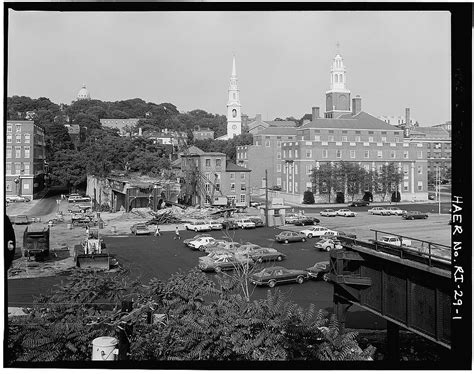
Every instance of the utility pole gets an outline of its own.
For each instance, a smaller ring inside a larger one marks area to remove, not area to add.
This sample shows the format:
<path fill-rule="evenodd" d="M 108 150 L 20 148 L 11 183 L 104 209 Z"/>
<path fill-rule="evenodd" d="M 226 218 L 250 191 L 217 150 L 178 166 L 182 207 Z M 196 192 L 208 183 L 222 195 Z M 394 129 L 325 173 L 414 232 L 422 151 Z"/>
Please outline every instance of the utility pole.
<path fill-rule="evenodd" d="M 438 197 L 438 214 L 441 214 L 441 201 L 440 186 L 441 182 L 440 173 L 440 169 L 438 165 L 437 168 L 437 173 Z"/>
<path fill-rule="evenodd" d="M 266 227 L 269 227 L 268 216 L 268 173 L 266 168 L 265 173 L 265 215 Z"/>

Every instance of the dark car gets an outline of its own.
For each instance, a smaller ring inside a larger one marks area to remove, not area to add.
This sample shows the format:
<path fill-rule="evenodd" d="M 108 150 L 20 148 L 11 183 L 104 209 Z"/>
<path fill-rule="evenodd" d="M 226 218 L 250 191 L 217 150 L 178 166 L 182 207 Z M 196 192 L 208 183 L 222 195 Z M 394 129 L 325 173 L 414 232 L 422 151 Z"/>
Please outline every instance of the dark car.
<path fill-rule="evenodd" d="M 428 214 L 420 212 L 421 211 L 408 211 L 402 215 L 403 218 L 407 220 L 420 219 L 426 219 L 428 218 Z"/>
<path fill-rule="evenodd" d="M 284 231 L 275 236 L 275 240 L 278 242 L 283 242 L 285 243 L 301 241 L 305 243 L 306 239 L 306 235 L 298 232 L 288 231 Z"/>
<path fill-rule="evenodd" d="M 299 226 L 312 225 L 319 223 L 321 221 L 317 218 L 313 217 L 309 217 L 303 216 L 304 217 L 299 217 L 294 223 L 294 224 Z"/>
<path fill-rule="evenodd" d="M 341 231 L 337 231 L 337 236 L 348 237 L 346 238 L 356 239 L 357 237 L 358 236 L 354 233 L 348 233 Z"/>
<path fill-rule="evenodd" d="M 369 204 L 369 202 L 364 200 L 354 200 L 356 201 L 352 201 L 348 206 L 349 207 L 357 207 L 368 206 Z"/>
<path fill-rule="evenodd" d="M 274 186 L 268 189 L 271 190 L 276 191 L 280 191 L 282 190 L 281 186 L 276 186 L 278 185 Z"/>
<path fill-rule="evenodd" d="M 295 281 L 300 284 L 310 277 L 307 272 L 302 270 L 287 269 L 278 265 L 273 267 L 265 268 L 258 272 L 251 275 L 250 280 L 252 284 L 259 285 L 267 285 L 272 288 L 278 283 L 295 282 Z"/>
<path fill-rule="evenodd" d="M 248 219 L 254 222 L 255 223 L 255 227 L 263 227 L 265 226 L 263 220 L 261 218 L 257 217 L 249 217 Z"/>
<path fill-rule="evenodd" d="M 428 195 L 428 199 L 431 200 L 435 200 L 436 196 L 436 194 L 434 193 L 429 193 Z"/>
<path fill-rule="evenodd" d="M 329 261 L 321 261 L 323 262 L 318 262 L 313 265 L 313 266 L 306 269 L 310 277 L 317 280 L 321 280 L 328 281 L 329 279 L 330 265 Z"/>
<path fill-rule="evenodd" d="M 205 256 L 199 258 L 199 269 L 203 271 L 213 271 L 218 273 L 222 271 L 228 271 L 233 270 L 241 266 L 251 266 L 253 262 L 252 260 L 243 256 L 237 256 L 231 253 L 223 253 L 213 256 Z"/>
<path fill-rule="evenodd" d="M 233 229 L 231 230 L 237 229 L 239 228 L 236 222 L 237 221 L 231 220 L 224 220 L 222 223 L 222 228 L 225 229 L 229 229 L 227 230 Z"/>
<path fill-rule="evenodd" d="M 244 256 L 250 257 L 253 261 L 259 262 L 270 261 L 282 261 L 286 256 L 286 255 L 276 250 L 277 249 L 261 247 L 255 244 L 242 245 L 242 246 L 238 248 L 237 253 L 241 254 Z"/>

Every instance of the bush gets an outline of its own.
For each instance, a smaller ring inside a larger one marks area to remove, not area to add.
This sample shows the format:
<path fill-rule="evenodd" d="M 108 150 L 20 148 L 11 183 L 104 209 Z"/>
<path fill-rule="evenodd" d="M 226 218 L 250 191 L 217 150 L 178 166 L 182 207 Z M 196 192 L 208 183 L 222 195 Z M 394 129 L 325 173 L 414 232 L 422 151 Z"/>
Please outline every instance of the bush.
<path fill-rule="evenodd" d="M 308 190 L 304 192 L 303 200 L 303 204 L 314 204 L 315 202 L 314 196 L 313 192 Z"/>
<path fill-rule="evenodd" d="M 340 192 L 337 192 L 336 199 L 336 203 L 344 203 L 345 201 L 344 193 Z"/>
<path fill-rule="evenodd" d="M 393 193 L 392 191 L 391 200 L 393 202 L 400 202 L 401 198 L 401 196 L 399 191 L 394 191 Z"/>
<path fill-rule="evenodd" d="M 373 194 L 371 192 L 367 191 L 366 191 L 363 197 L 364 202 L 365 201 L 372 202 L 373 200 Z"/>

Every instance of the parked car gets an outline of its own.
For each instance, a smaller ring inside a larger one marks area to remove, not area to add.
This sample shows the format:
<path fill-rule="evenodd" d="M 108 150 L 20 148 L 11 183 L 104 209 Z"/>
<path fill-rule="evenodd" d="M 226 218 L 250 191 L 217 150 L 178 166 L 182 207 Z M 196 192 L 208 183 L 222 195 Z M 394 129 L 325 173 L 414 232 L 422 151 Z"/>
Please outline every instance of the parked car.
<path fill-rule="evenodd" d="M 316 262 L 313 266 L 306 269 L 308 273 L 309 277 L 310 277 L 317 280 L 321 280 L 328 281 L 329 279 L 330 265 L 329 261 L 323 261 L 321 262 Z"/>
<path fill-rule="evenodd" d="M 281 186 L 276 185 L 268 189 L 271 190 L 276 191 L 280 191 L 282 190 Z"/>
<path fill-rule="evenodd" d="M 267 285 L 271 288 L 280 283 L 295 282 L 295 281 L 300 284 L 309 278 L 308 272 L 301 270 L 287 269 L 283 267 L 279 266 L 265 268 L 258 272 L 251 275 L 250 278 L 251 283 L 258 285 Z"/>
<path fill-rule="evenodd" d="M 28 224 L 30 222 L 27 216 L 25 215 L 18 215 L 14 217 L 13 222 L 13 223 L 17 225 L 20 224 Z"/>
<path fill-rule="evenodd" d="M 195 231 L 195 232 L 202 231 L 211 231 L 211 227 L 209 223 L 207 223 L 204 221 L 194 221 L 196 222 L 187 223 L 184 225 L 187 231 L 188 230 Z"/>
<path fill-rule="evenodd" d="M 338 216 L 351 217 L 355 217 L 357 214 L 354 212 L 346 208 L 344 208 L 336 211 L 336 212 Z"/>
<path fill-rule="evenodd" d="M 348 206 L 349 207 L 355 207 L 368 206 L 369 204 L 369 202 L 364 200 L 354 200 L 356 201 L 352 201 Z"/>
<path fill-rule="evenodd" d="M 236 223 L 238 227 L 244 229 L 255 228 L 256 226 L 255 222 L 254 222 L 251 220 L 246 218 L 242 218 L 237 220 Z"/>
<path fill-rule="evenodd" d="M 218 250 L 230 251 L 233 252 L 240 248 L 241 244 L 237 242 L 231 242 L 223 240 L 216 240 L 215 244 L 210 244 L 204 247 L 204 251 L 208 253 Z"/>
<path fill-rule="evenodd" d="M 387 209 L 390 213 L 392 215 L 402 215 L 407 212 L 404 210 L 400 208 L 393 206 L 391 207 L 387 207 Z"/>
<path fill-rule="evenodd" d="M 428 199 L 431 200 L 435 200 L 436 198 L 436 194 L 434 193 L 429 193 L 428 195 Z"/>
<path fill-rule="evenodd" d="M 253 261 L 249 258 L 243 256 L 239 256 L 231 253 L 223 253 L 211 257 L 205 256 L 199 258 L 199 268 L 203 271 L 216 271 L 214 272 L 228 271 L 232 270 L 240 266 L 253 264 Z"/>
<path fill-rule="evenodd" d="M 306 237 L 304 234 L 296 232 L 290 231 L 284 231 L 275 236 L 275 240 L 278 242 L 282 242 L 286 243 L 300 241 L 304 242 L 306 241 Z"/>
<path fill-rule="evenodd" d="M 148 235 L 152 233 L 152 229 L 151 231 L 148 226 L 144 223 L 138 223 L 131 226 L 131 230 L 132 234 L 137 235 Z"/>
<path fill-rule="evenodd" d="M 263 227 L 265 226 L 263 220 L 259 217 L 249 217 L 248 219 L 252 220 L 251 221 L 255 223 L 255 227 Z"/>
<path fill-rule="evenodd" d="M 314 247 L 320 250 L 321 251 L 330 251 L 330 250 L 335 248 L 340 249 L 342 249 L 342 246 L 339 240 L 338 240 L 334 237 L 322 237 L 315 243 Z"/>
<path fill-rule="evenodd" d="M 354 233 L 348 233 L 341 231 L 337 231 L 337 232 L 336 236 L 340 236 L 350 238 L 356 239 L 357 237 L 358 236 Z"/>
<path fill-rule="evenodd" d="M 300 215 L 294 213 L 290 213 L 285 216 L 285 223 L 293 224 L 291 223 L 293 223 L 301 217 Z"/>
<path fill-rule="evenodd" d="M 408 220 L 419 219 L 426 219 L 428 218 L 428 214 L 427 213 L 423 213 L 419 211 L 406 211 L 402 216 L 403 218 Z"/>
<path fill-rule="evenodd" d="M 388 236 L 382 236 L 379 240 L 379 242 L 386 243 L 397 246 L 411 246 L 412 243 L 410 239 L 401 238 L 394 236 L 386 235 Z"/>
<path fill-rule="evenodd" d="M 70 194 L 68 198 L 68 203 L 86 202 L 91 202 L 91 198 L 88 196 L 83 196 L 79 194 Z"/>
<path fill-rule="evenodd" d="M 208 234 L 198 234 L 193 237 L 188 239 L 183 240 L 183 243 L 187 246 L 188 246 L 190 242 L 194 241 L 200 238 L 207 237 L 211 238 L 212 237 Z"/>
<path fill-rule="evenodd" d="M 391 213 L 387 208 L 381 207 L 374 207 L 368 210 L 369 215 L 370 214 L 375 215 L 383 215 L 387 216 L 392 214 Z"/>
<path fill-rule="evenodd" d="M 194 249 L 198 249 L 199 250 L 204 251 L 205 247 L 211 245 L 215 243 L 216 239 L 215 239 L 212 237 L 202 237 L 188 243 L 188 246 Z"/>
<path fill-rule="evenodd" d="M 236 253 L 244 255 L 250 257 L 253 261 L 257 262 L 270 261 L 282 261 L 286 256 L 286 255 L 276 250 L 277 249 L 261 247 L 257 245 L 253 244 L 249 244 L 247 245 L 243 245 L 238 249 Z"/>
<path fill-rule="evenodd" d="M 204 222 L 210 226 L 211 230 L 221 230 L 223 227 L 221 222 L 214 220 L 209 220 L 211 221 Z"/>
<path fill-rule="evenodd" d="M 322 216 L 329 217 L 334 217 L 338 215 L 334 209 L 325 209 L 320 212 L 321 217 Z"/>
<path fill-rule="evenodd" d="M 235 220 L 224 220 L 222 223 L 223 230 L 224 229 L 231 230 L 239 228 Z"/>
<path fill-rule="evenodd" d="M 328 230 L 327 228 L 320 226 L 313 226 L 299 232 L 303 234 L 308 238 L 317 237 L 324 235 Z"/>
<path fill-rule="evenodd" d="M 6 202 L 10 203 L 15 202 L 30 202 L 31 200 L 31 199 L 25 196 L 21 196 L 17 195 L 15 196 L 7 196 L 6 198 Z"/>
<path fill-rule="evenodd" d="M 258 207 L 263 204 L 260 202 L 251 202 L 250 205 L 252 207 Z"/>
<path fill-rule="evenodd" d="M 319 223 L 320 221 L 319 219 L 312 217 L 310 217 L 302 216 L 295 221 L 294 224 L 298 226 L 313 225 Z"/>

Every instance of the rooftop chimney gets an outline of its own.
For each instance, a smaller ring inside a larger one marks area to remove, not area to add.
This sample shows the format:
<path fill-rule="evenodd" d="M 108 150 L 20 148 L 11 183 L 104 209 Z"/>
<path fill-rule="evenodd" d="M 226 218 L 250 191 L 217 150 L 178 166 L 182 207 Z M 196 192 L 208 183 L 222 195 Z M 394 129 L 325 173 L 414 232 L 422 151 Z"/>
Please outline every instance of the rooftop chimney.
<path fill-rule="evenodd" d="M 320 118 L 320 117 L 319 113 L 320 109 L 319 107 L 312 107 L 312 121 L 313 121 L 318 118 Z"/>
<path fill-rule="evenodd" d="M 356 96 L 356 97 L 352 99 L 352 114 L 353 116 L 361 112 L 361 99 L 359 95 Z"/>
<path fill-rule="evenodd" d="M 405 118 L 404 135 L 405 137 L 409 137 L 410 133 L 410 127 L 411 129 L 410 122 L 410 108 L 406 108 L 405 111 Z"/>

